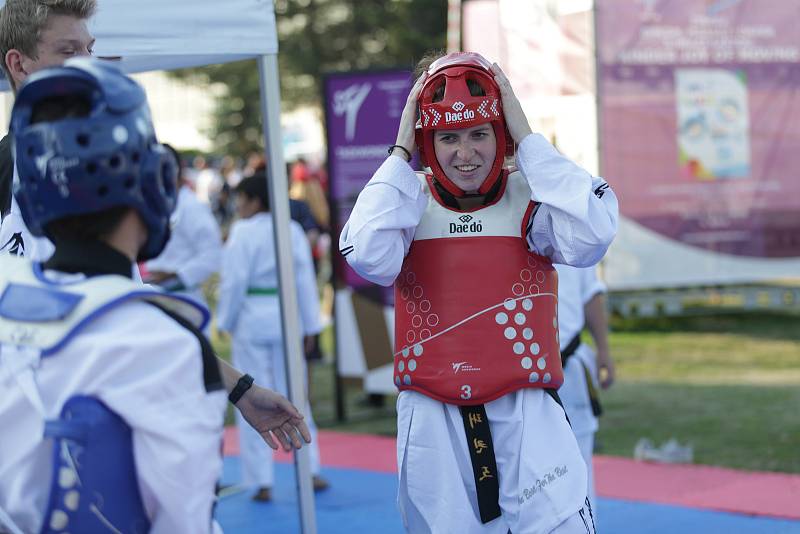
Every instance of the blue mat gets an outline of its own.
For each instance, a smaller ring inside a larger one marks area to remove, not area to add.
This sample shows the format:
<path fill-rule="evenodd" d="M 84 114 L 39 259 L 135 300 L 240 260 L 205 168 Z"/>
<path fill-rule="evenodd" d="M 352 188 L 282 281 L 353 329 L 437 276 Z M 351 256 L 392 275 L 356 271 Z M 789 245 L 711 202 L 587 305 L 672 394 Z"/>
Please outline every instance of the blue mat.
<path fill-rule="evenodd" d="M 599 518 L 598 530 L 599 534 L 691 534 L 800 534 L 800 521 L 783 520 L 667 505 L 645 503 L 601 498 L 599 504 Z"/>
<path fill-rule="evenodd" d="M 351 534 L 379 532 L 383 534 L 400 534 L 404 532 L 396 506 L 397 480 L 396 475 L 359 470 L 324 468 L 322 474 L 331 484 L 331 488 L 315 494 L 318 534 L 335 533 Z M 294 472 L 292 464 L 276 464 L 276 486 L 273 490 L 273 500 L 268 503 L 258 503 L 251 500 L 253 489 L 222 498 L 217 507 L 216 517 L 227 534 L 279 533 L 284 534 L 300 532 Z M 239 480 L 239 458 L 226 457 L 222 484 L 231 484 Z"/>
<path fill-rule="evenodd" d="M 800 521 L 783 520 L 657 504 L 652 504 L 601 498 L 598 504 L 599 514 L 598 533 L 606 534 L 800 534 Z M 332 484 L 330 489 L 316 494 L 317 525 L 319 534 L 354 534 L 359 533 L 400 534 L 404 532 L 396 505 L 397 475 L 350 469 L 323 468 L 323 474 Z M 276 464 L 277 483 L 273 491 L 273 501 L 269 503 L 256 503 L 251 500 L 252 489 L 221 498 L 215 516 L 227 534 L 300 533 L 293 465 Z M 239 480 L 239 458 L 227 457 L 222 483 L 232 484 Z"/>

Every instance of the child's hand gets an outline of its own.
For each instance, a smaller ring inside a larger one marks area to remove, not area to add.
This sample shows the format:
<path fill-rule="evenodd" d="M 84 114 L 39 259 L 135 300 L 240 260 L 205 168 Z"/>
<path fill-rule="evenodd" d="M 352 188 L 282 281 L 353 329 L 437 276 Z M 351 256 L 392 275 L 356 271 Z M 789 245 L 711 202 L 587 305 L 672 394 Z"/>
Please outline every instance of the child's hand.
<path fill-rule="evenodd" d="M 302 448 L 303 442 L 311 444 L 311 435 L 307 425 L 303 420 L 303 416 L 289 400 L 276 392 L 269 389 L 260 387 L 254 384 L 245 393 L 235 406 L 242 414 L 245 419 L 262 437 L 271 448 L 277 450 L 280 445 L 286 451 Z"/>

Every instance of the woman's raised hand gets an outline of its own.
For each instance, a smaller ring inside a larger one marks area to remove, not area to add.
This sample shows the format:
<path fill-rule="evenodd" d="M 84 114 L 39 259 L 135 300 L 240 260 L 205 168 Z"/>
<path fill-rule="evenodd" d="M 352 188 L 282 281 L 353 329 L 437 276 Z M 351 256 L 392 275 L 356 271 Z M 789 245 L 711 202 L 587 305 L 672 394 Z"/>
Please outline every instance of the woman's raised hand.
<path fill-rule="evenodd" d="M 412 155 L 415 148 L 415 129 L 417 118 L 417 99 L 424 83 L 427 77 L 427 71 L 419 77 L 414 84 L 409 94 L 404 108 L 402 113 L 397 137 L 396 144 L 405 148 Z"/>
<path fill-rule="evenodd" d="M 532 134 L 532 130 L 525 115 L 521 105 L 512 88 L 510 82 L 497 63 L 493 63 L 492 68 L 494 75 L 494 79 L 500 90 L 506 124 L 513 139 L 518 144 L 528 135 Z"/>

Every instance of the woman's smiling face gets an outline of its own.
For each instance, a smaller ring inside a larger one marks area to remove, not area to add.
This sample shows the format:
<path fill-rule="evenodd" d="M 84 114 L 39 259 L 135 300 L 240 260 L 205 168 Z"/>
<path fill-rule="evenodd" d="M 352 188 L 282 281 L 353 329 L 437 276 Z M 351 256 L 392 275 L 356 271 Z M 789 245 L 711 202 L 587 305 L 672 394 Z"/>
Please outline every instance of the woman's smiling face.
<path fill-rule="evenodd" d="M 492 125 L 488 123 L 469 128 L 446 130 L 436 130 L 433 134 L 433 142 L 437 161 L 442 170 L 453 183 L 465 192 L 470 193 L 476 192 L 487 178 L 495 160 L 496 150 L 496 138 Z"/>

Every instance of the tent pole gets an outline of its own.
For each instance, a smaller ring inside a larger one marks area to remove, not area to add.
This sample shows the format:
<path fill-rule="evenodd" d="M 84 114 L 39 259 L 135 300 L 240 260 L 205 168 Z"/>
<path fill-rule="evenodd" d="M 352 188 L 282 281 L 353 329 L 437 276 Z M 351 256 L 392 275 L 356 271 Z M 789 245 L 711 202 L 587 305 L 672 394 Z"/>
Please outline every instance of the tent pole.
<path fill-rule="evenodd" d="M 287 179 L 283 153 L 280 119 L 280 93 L 277 54 L 271 54 L 258 57 L 263 125 L 266 150 L 268 191 L 270 196 L 277 260 L 283 340 L 290 401 L 304 413 L 307 404 L 301 363 L 304 357 L 301 348 L 301 330 L 298 321 L 299 315 L 289 226 L 290 216 Z M 302 534 L 317 534 L 309 450 L 305 447 L 294 453 L 294 457 Z"/>

